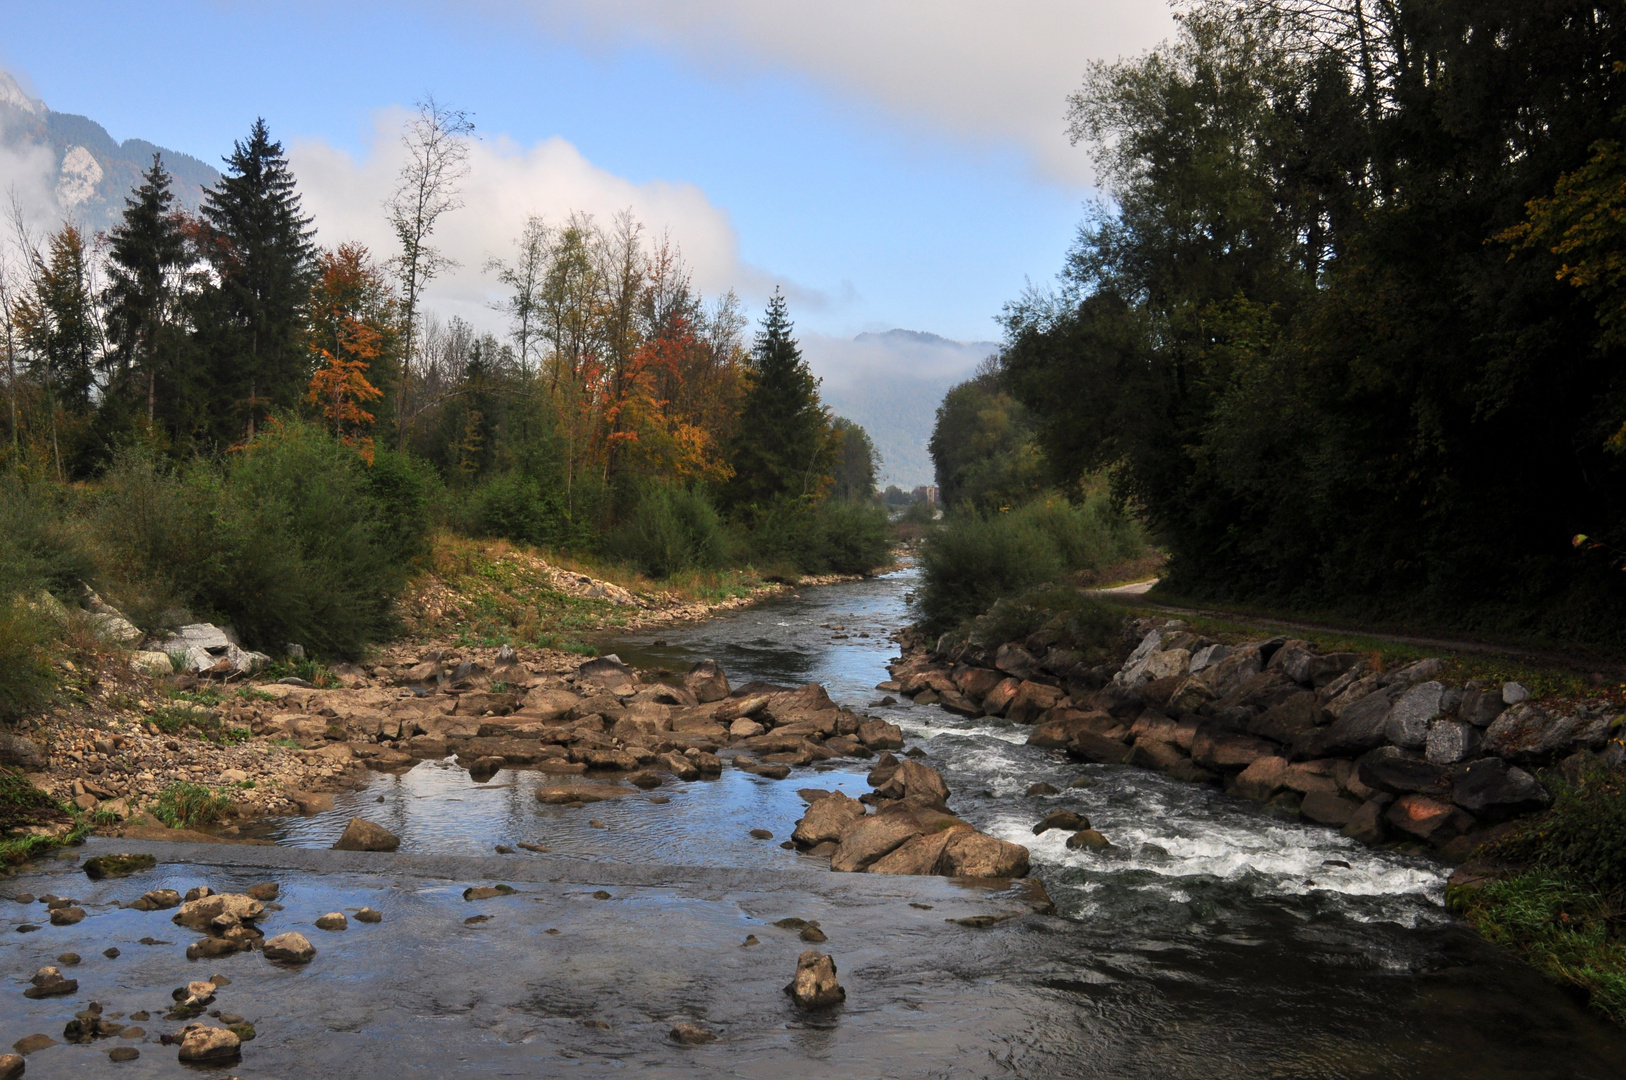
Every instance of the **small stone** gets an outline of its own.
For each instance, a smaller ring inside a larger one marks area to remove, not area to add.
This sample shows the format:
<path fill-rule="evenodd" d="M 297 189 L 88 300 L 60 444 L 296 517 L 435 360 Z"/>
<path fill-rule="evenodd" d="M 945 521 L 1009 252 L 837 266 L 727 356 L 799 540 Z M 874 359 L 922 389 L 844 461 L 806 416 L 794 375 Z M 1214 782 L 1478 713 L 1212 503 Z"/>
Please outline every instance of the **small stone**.
<path fill-rule="evenodd" d="M 521 849 L 537 853 L 548 853 L 551 849 L 541 844 L 521 842 L 516 845 Z"/>
<path fill-rule="evenodd" d="M 663 781 L 660 774 L 650 771 L 641 771 L 631 774 L 628 778 L 628 782 L 641 789 L 651 789 L 659 787 Z"/>
<path fill-rule="evenodd" d="M 168 889 L 148 891 L 129 906 L 134 910 L 145 911 L 161 910 L 179 906 L 182 901 L 182 897 L 176 890 Z"/>
<path fill-rule="evenodd" d="M 605 890 L 597 890 L 592 895 L 594 899 L 603 900 L 607 900 L 612 899 L 612 894 Z"/>
<path fill-rule="evenodd" d="M 713 1033 L 690 1023 L 678 1023 L 670 1030 L 670 1039 L 684 1045 L 698 1045 L 715 1041 L 717 1036 Z"/>
<path fill-rule="evenodd" d="M 373 924 L 381 922 L 382 918 L 381 913 L 370 907 L 364 907 L 357 911 L 355 917 L 358 922 Z"/>
<path fill-rule="evenodd" d="M 86 917 L 86 913 L 81 907 L 64 907 L 56 909 L 51 912 L 50 921 L 53 925 L 62 926 L 76 925 Z"/>
<path fill-rule="evenodd" d="M 845 990 L 838 984 L 836 968 L 832 957 L 814 950 L 807 950 L 799 955 L 795 977 L 784 989 L 799 1005 L 809 1008 L 830 1007 L 845 1000 Z"/>
<path fill-rule="evenodd" d="M 739 947 L 751 947 L 760 944 L 759 939 L 753 934 L 746 937 Z"/>
<path fill-rule="evenodd" d="M 13 1044 L 13 1048 L 19 1055 L 27 1055 L 58 1044 L 55 1040 L 44 1034 L 34 1034 L 20 1039 Z"/>
<path fill-rule="evenodd" d="M 316 950 L 302 934 L 295 932 L 288 932 L 266 940 L 263 945 L 263 953 L 268 960 L 286 963 L 302 964 L 308 962 L 314 957 Z"/>
<path fill-rule="evenodd" d="M 16 926 L 16 932 L 21 933 L 28 933 L 40 930 L 41 926 L 34 924 L 25 923 Z"/>
<path fill-rule="evenodd" d="M 178 1058 L 181 1063 L 213 1063 L 234 1061 L 240 1054 L 240 1039 L 236 1034 L 226 1028 L 196 1027 L 187 1030 L 181 1042 Z"/>
<path fill-rule="evenodd" d="M 67 952 L 60 955 L 56 958 L 59 964 L 66 966 L 73 966 L 81 963 L 81 958 L 79 954 L 71 952 Z"/>
<path fill-rule="evenodd" d="M 147 1022 L 150 1018 L 150 1014 L 145 1011 L 138 1011 L 131 1014 L 129 1018 L 134 1021 Z"/>
<path fill-rule="evenodd" d="M 316 919 L 314 925 L 319 929 L 331 932 L 345 931 L 348 927 L 348 920 L 342 912 L 330 912 Z"/>
<path fill-rule="evenodd" d="M 1080 776 L 1068 784 L 1068 789 L 1083 789 L 1093 786 L 1094 781 L 1090 778 L 1086 776 Z"/>
<path fill-rule="evenodd" d="M 464 920 L 464 925 L 469 926 L 478 925 L 491 920 L 493 916 L 483 914 L 469 917 Z"/>
<path fill-rule="evenodd" d="M 590 819 L 588 823 L 589 827 L 599 829 L 606 829 L 609 827 L 604 823 L 595 819 Z"/>
<path fill-rule="evenodd" d="M 1029 797 L 1038 796 L 1053 795 L 1059 793 L 1059 789 L 1048 783 L 1042 782 L 1038 782 L 1028 787 L 1024 794 Z"/>
<path fill-rule="evenodd" d="M 516 854 L 515 849 L 506 845 L 499 844 L 494 846 L 494 851 L 499 854 Z"/>
<path fill-rule="evenodd" d="M 58 968 L 53 965 L 39 969 L 32 978 L 30 987 L 24 991 L 25 997 L 35 999 L 72 994 L 78 990 L 78 980 L 64 978 Z"/>
<path fill-rule="evenodd" d="M 208 897 L 214 894 L 213 890 L 207 886 L 196 886 L 189 890 L 185 895 L 184 899 L 188 902 Z M 172 747 L 172 749 L 178 749 L 178 747 Z"/>
<path fill-rule="evenodd" d="M 922 910 L 934 910 L 934 905 L 917 902 L 910 902 L 909 907 L 916 908 Z"/>
<path fill-rule="evenodd" d="M 652 804 L 659 805 L 670 804 L 670 798 L 665 796 L 652 796 L 647 801 Z"/>
<path fill-rule="evenodd" d="M 773 833 L 767 829 L 757 828 L 749 829 L 749 835 L 753 838 L 761 840 L 769 840 L 773 839 Z"/>
<path fill-rule="evenodd" d="M 1067 847 L 1074 850 L 1086 848 L 1093 850 L 1100 850 L 1112 847 L 1111 843 L 1103 834 L 1093 829 L 1086 828 L 1070 836 L 1066 842 Z"/>
<path fill-rule="evenodd" d="M 245 894 L 257 900 L 264 902 L 275 900 L 280 896 L 280 885 L 275 882 L 269 881 L 256 884 L 245 890 Z"/>
<path fill-rule="evenodd" d="M 1067 810 L 1057 810 L 1048 815 L 1033 827 L 1034 834 L 1039 835 L 1051 829 L 1065 829 L 1071 832 L 1089 828 L 1089 822 L 1087 818 Z"/>
<path fill-rule="evenodd" d="M 477 901 L 512 894 L 516 892 L 514 888 L 505 884 L 498 884 L 490 886 L 469 887 L 462 893 L 464 901 Z"/>
<path fill-rule="evenodd" d="M 0 1058 L 0 1080 L 15 1080 L 23 1075 L 25 1068 L 25 1063 L 23 1057 L 17 1054 L 2 1054 Z"/>
<path fill-rule="evenodd" d="M 116 947 L 109 947 L 103 951 L 104 958 L 115 959 L 121 955 L 121 951 Z"/>
<path fill-rule="evenodd" d="M 107 1053 L 111 1061 L 116 1063 L 137 1060 L 140 1055 L 139 1050 L 132 1046 L 123 1046 L 110 1049 Z"/>
<path fill-rule="evenodd" d="M 1502 693 L 1502 701 L 1509 706 L 1520 704 L 1530 698 L 1530 691 L 1523 684 L 1516 682 L 1508 682 L 1503 684 Z"/>
<path fill-rule="evenodd" d="M 24 892 L 16 895 L 12 898 L 14 902 L 25 905 L 33 903 L 36 900 L 33 894 Z"/>
<path fill-rule="evenodd" d="M 814 925 L 809 925 L 801 930 L 799 936 L 801 940 L 811 943 L 822 943 L 828 940 L 827 936 L 824 934 L 820 928 Z"/>

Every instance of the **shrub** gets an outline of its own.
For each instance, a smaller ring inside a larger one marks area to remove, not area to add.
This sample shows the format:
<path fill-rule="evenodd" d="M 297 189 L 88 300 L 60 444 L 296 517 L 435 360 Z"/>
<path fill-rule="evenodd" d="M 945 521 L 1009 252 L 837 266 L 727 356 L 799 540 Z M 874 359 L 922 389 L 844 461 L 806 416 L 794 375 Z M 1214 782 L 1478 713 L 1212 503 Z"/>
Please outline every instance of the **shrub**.
<path fill-rule="evenodd" d="M 1049 631 L 1056 636 L 1055 645 L 1081 652 L 1090 663 L 1102 663 L 1114 658 L 1122 638 L 1123 614 L 1086 595 L 1077 587 L 1051 583 L 1017 596 L 998 599 L 986 613 L 973 619 L 967 628 L 969 639 L 977 645 L 992 648 L 1009 641 L 1019 641 L 1038 631 Z"/>
<path fill-rule="evenodd" d="M 749 527 L 746 542 L 751 560 L 759 566 L 784 566 L 809 574 L 831 573 L 868 574 L 889 561 L 893 533 L 885 509 L 872 503 L 827 500 L 811 504 L 789 501 L 775 503 L 759 514 Z"/>
<path fill-rule="evenodd" d="M 572 536 L 563 498 L 534 477 L 520 473 L 507 473 L 491 477 L 464 495 L 460 522 L 461 531 L 475 536 L 494 537 L 546 547 L 563 546 Z"/>
<path fill-rule="evenodd" d="M 650 485 L 642 490 L 630 515 L 606 538 L 606 552 L 633 565 L 651 577 L 664 578 L 685 570 L 720 568 L 726 562 L 728 553 L 724 529 L 712 504 L 703 491 Z"/>
<path fill-rule="evenodd" d="M 95 581 L 95 563 L 86 532 L 74 511 L 72 490 L 45 483 L 26 484 L 12 477 L 0 478 L 0 602 L 19 596 L 32 597 L 43 588 L 63 599 L 76 598 L 81 582 Z"/>
<path fill-rule="evenodd" d="M 1613 898 L 1618 905 L 1626 906 L 1626 769 L 1599 767 L 1572 782 L 1556 784 L 1554 803 L 1545 814 L 1521 823 L 1517 830 L 1496 845 L 1497 853 L 1511 861 L 1561 873 L 1584 887 Z"/>
<path fill-rule="evenodd" d="M 1091 495 L 1081 507 L 1058 500 L 1031 503 L 1009 513 L 986 516 L 964 509 L 924 541 L 921 552 L 923 582 L 918 601 L 925 629 L 937 634 L 955 627 L 988 610 L 998 599 L 1014 596 L 1061 577 L 1138 556 L 1144 551 L 1144 541 L 1134 520 L 1114 511 L 1104 495 Z"/>
<path fill-rule="evenodd" d="M 0 766 L 0 834 L 8 833 L 26 826 L 66 821 L 69 817 L 58 801 L 29 782 L 20 770 Z"/>
<path fill-rule="evenodd" d="M 46 649 L 49 639 L 50 618 L 20 598 L 7 601 L 0 598 L 0 722 L 9 722 L 39 709 L 48 701 L 55 687 L 55 673 L 48 659 Z"/>
<path fill-rule="evenodd" d="M 153 809 L 154 816 L 172 828 L 178 828 L 207 825 L 219 820 L 230 812 L 233 804 L 229 798 L 216 794 L 202 785 L 187 783 L 175 783 L 162 790 Z"/>
<path fill-rule="evenodd" d="M 130 455 L 109 471 L 97 502 L 98 532 L 125 578 L 119 598 L 148 626 L 164 620 L 161 607 L 183 607 L 230 622 L 248 644 L 273 651 L 294 640 L 319 653 L 353 656 L 392 628 L 392 598 L 408 577 L 411 556 L 424 549 L 428 482 L 419 468 L 385 453 L 382 473 L 375 473 L 350 449 L 309 424 L 287 423 L 262 434 L 221 468 L 198 462 L 180 473 L 167 472 L 148 458 Z"/>

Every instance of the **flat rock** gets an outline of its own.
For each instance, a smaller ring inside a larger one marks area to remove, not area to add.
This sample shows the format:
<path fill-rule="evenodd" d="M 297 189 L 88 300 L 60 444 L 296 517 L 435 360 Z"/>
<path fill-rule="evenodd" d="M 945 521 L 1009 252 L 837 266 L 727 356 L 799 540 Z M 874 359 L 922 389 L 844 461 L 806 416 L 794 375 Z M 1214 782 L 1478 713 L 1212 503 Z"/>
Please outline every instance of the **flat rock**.
<path fill-rule="evenodd" d="M 954 829 L 944 849 L 939 872 L 949 876 L 976 878 L 1014 878 L 1027 876 L 1031 857 L 1028 848 L 981 833 L 973 829 Z"/>
<path fill-rule="evenodd" d="M 14 1043 L 12 1049 L 21 1055 L 26 1055 L 57 1045 L 57 1041 L 47 1035 L 38 1033 L 21 1038 Z"/>
<path fill-rule="evenodd" d="M 288 932 L 266 940 L 262 947 L 265 957 L 269 960 L 285 963 L 303 964 L 309 962 L 317 952 L 306 937 L 297 932 Z"/>
<path fill-rule="evenodd" d="M 236 1060 L 240 1055 L 240 1040 L 237 1034 L 226 1028 L 206 1027 L 196 1027 L 187 1029 L 182 1039 L 178 1055 L 179 1062 L 193 1064 L 224 1063 Z"/>
<path fill-rule="evenodd" d="M 121 877 L 152 869 L 157 865 L 155 857 L 149 854 L 134 854 L 125 853 L 97 856 L 85 860 L 82 868 L 91 881 L 109 877 Z"/>
<path fill-rule="evenodd" d="M 623 797 L 633 793 L 634 789 L 616 784 L 604 783 L 583 783 L 563 786 L 539 788 L 536 793 L 538 801 L 550 805 L 563 805 L 595 803 Z"/>
<path fill-rule="evenodd" d="M 1477 816 L 1492 820 L 1499 820 L 1519 814 L 1541 809 L 1551 804 L 1553 798 L 1537 779 L 1528 772 L 1499 758 L 1485 758 L 1453 769 L 1451 775 L 1453 782 L 1453 800 L 1456 805 Z"/>
<path fill-rule="evenodd" d="M 1106 837 L 1098 831 L 1093 829 L 1084 829 L 1069 837 L 1066 843 L 1067 848 L 1076 850 L 1086 848 L 1093 850 L 1101 850 L 1112 846 Z"/>

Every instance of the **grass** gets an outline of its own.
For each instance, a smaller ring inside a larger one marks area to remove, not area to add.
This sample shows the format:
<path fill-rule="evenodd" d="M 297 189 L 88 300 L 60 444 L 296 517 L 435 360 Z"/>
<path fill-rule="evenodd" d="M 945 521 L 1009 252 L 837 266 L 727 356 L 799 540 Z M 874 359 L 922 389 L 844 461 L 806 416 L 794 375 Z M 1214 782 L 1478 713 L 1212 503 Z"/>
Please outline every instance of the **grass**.
<path fill-rule="evenodd" d="M 1582 993 L 1593 1007 L 1616 1022 L 1626 1024 L 1626 943 L 1621 940 L 1626 924 L 1626 913 L 1570 876 L 1538 870 L 1473 887 L 1457 887 L 1448 891 L 1449 905 L 1489 941 L 1515 950 L 1549 977 Z"/>
<path fill-rule="evenodd" d="M 563 649 L 593 655 L 592 647 L 583 640 L 589 635 L 627 625 L 642 610 L 606 600 L 576 596 L 558 589 L 546 565 L 620 586 L 641 599 L 714 603 L 755 593 L 763 587 L 763 581 L 753 570 L 687 570 L 657 583 L 627 567 L 592 563 L 498 540 L 472 540 L 443 533 L 434 538 L 427 576 L 415 584 L 413 605 L 421 613 L 416 632 L 446 634 L 463 646 L 493 647 L 508 644 Z"/>
<path fill-rule="evenodd" d="M 319 689 L 333 689 L 340 686 L 339 681 L 325 664 L 310 658 L 274 660 L 262 670 L 261 675 L 273 681 L 289 677 L 299 678 Z M 253 695 L 249 700 L 275 700 L 274 696 L 245 687 L 238 692 L 244 696 Z"/>
<path fill-rule="evenodd" d="M 216 743 L 228 744 L 244 741 L 252 736 L 252 731 L 245 729 L 228 727 L 213 711 L 199 711 L 200 702 L 185 701 L 182 705 L 161 706 L 147 717 L 148 722 L 153 723 L 163 734 L 180 735 L 192 734 Z"/>
<path fill-rule="evenodd" d="M 67 809 L 56 799 L 32 785 L 19 770 L 0 767 L 0 834 L 9 834 L 30 826 L 68 823 L 73 820 Z M 77 823 L 74 829 L 62 837 L 31 835 L 4 835 L 0 840 L 0 865 L 15 865 L 29 860 L 56 848 L 81 840 L 88 826 Z"/>
<path fill-rule="evenodd" d="M 233 805 L 230 799 L 198 784 L 178 783 L 167 787 L 160 792 L 152 811 L 155 817 L 172 828 L 196 827 L 214 823 L 229 813 Z"/>

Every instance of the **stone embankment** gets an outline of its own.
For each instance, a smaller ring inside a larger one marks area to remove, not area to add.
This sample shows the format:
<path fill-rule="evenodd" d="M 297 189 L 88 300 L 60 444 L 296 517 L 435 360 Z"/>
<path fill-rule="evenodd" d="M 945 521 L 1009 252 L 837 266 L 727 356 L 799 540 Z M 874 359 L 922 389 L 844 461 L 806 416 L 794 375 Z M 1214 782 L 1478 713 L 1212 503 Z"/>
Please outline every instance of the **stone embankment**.
<path fill-rule="evenodd" d="M 1550 806 L 1551 795 L 1537 774 L 1553 765 L 1572 775 L 1594 760 L 1613 765 L 1626 759 L 1619 712 L 1596 704 L 1556 708 L 1536 702 L 1519 683 L 1450 685 L 1440 678 L 1444 663 L 1428 658 L 1391 671 L 1376 670 L 1362 653 L 1317 653 L 1304 641 L 1279 638 L 1231 646 L 1191 632 L 1180 622 L 1141 618 L 1125 628 L 1128 659 L 1120 666 L 1086 664 L 1043 632 L 991 649 L 963 646 L 950 650 L 912 641 L 893 670 L 896 691 L 967 716 L 998 716 L 1031 727 L 1028 744 L 1060 750 L 1080 761 L 1148 767 L 1187 781 L 1222 785 L 1226 791 L 1330 827 L 1368 844 L 1395 841 L 1425 843 L 1445 857 L 1459 862 L 1508 819 Z"/>

